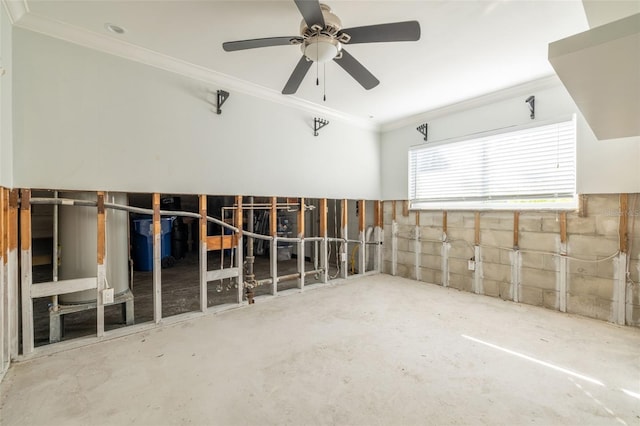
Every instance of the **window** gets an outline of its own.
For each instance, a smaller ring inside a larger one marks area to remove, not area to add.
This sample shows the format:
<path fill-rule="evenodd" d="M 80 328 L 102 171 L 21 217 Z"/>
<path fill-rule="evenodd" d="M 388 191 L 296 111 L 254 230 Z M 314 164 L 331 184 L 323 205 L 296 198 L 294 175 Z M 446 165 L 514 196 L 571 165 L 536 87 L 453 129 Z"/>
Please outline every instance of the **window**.
<path fill-rule="evenodd" d="M 576 184 L 576 124 L 574 115 L 571 119 L 495 134 L 450 142 L 422 144 L 409 150 L 409 197 L 411 208 L 424 209 L 564 209 L 577 207 Z"/>

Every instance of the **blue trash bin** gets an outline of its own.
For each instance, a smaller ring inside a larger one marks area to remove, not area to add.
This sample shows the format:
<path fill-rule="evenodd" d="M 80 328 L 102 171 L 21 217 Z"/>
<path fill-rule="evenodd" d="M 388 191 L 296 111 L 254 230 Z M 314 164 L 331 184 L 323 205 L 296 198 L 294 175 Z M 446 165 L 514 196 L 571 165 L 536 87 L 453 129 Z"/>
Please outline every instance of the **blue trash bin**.
<path fill-rule="evenodd" d="M 153 220 L 150 218 L 133 219 L 133 229 L 132 238 L 134 269 L 138 271 L 153 271 Z M 171 229 L 173 218 L 169 217 L 165 218 L 161 218 L 161 259 L 171 256 Z"/>

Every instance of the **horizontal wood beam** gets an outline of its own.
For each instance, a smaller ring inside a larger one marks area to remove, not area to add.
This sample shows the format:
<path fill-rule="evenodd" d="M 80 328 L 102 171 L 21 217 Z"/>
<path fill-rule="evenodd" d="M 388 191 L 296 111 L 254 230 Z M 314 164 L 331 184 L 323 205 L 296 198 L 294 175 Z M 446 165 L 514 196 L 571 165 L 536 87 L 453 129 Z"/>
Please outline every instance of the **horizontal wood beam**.
<path fill-rule="evenodd" d="M 231 249 L 236 247 L 237 243 L 237 237 L 234 233 L 230 235 L 222 235 L 206 236 L 206 243 L 207 251 L 217 251 L 225 249 Z"/>

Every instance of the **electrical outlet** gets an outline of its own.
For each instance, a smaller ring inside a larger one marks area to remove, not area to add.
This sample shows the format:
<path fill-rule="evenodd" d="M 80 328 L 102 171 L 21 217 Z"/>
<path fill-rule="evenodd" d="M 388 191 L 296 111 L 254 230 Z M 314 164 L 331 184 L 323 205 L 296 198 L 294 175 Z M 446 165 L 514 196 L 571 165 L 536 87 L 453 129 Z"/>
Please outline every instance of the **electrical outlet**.
<path fill-rule="evenodd" d="M 471 271 L 475 271 L 475 261 L 473 259 L 469 259 L 471 260 L 468 260 L 468 270 Z"/>
<path fill-rule="evenodd" d="M 102 294 L 103 304 L 110 304 L 114 303 L 114 290 L 113 288 L 103 289 Z"/>

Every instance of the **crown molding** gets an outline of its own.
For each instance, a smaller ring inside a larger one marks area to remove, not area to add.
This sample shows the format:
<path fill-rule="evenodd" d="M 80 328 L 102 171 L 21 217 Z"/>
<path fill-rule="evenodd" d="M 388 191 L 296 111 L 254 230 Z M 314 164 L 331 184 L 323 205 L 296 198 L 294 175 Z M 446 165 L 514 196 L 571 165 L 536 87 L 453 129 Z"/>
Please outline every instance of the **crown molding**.
<path fill-rule="evenodd" d="M 29 12 L 28 6 L 25 0 L 2 0 L 2 3 L 8 15 L 11 24 L 15 25 L 23 16 Z"/>
<path fill-rule="evenodd" d="M 105 35 L 93 32 L 29 12 L 26 6 L 25 0 L 2 0 L 5 4 L 12 3 L 23 3 L 26 11 L 14 22 L 15 26 L 85 47 L 164 70 L 223 88 L 228 91 L 234 91 L 318 115 L 348 122 L 350 124 L 368 130 L 379 131 L 379 125 L 363 118 L 344 113 L 340 111 L 324 107 L 302 99 L 290 96 L 284 96 L 278 91 L 261 86 L 185 61 Z"/>
<path fill-rule="evenodd" d="M 397 120 L 385 123 L 380 126 L 380 132 L 386 132 L 436 119 L 445 116 L 477 108 L 516 97 L 526 95 L 530 95 L 532 91 L 537 91 L 562 86 L 561 82 L 557 75 L 553 74 L 548 76 L 513 86 L 483 95 L 428 111 L 413 115 Z"/>

